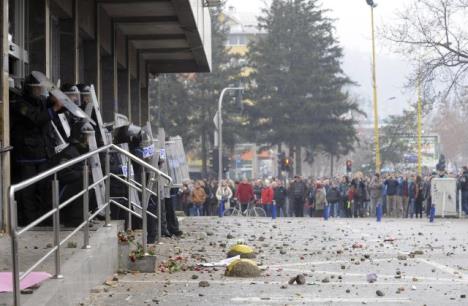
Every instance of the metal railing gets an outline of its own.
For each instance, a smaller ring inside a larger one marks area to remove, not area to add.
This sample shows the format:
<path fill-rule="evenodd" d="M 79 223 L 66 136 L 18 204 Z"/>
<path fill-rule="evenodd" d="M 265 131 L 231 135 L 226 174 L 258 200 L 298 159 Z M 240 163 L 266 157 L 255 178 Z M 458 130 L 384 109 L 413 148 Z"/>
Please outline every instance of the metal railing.
<path fill-rule="evenodd" d="M 161 177 L 172 184 L 172 178 L 155 167 L 127 151 L 113 144 L 102 147 L 59 165 L 24 181 L 10 186 L 9 193 L 10 230 L 12 263 L 13 269 L 12 274 L 14 302 L 15 306 L 20 306 L 20 282 L 54 253 L 55 260 L 55 278 L 59 279 L 63 277 L 61 273 L 61 248 L 70 238 L 83 229 L 83 249 L 89 249 L 89 222 L 96 218 L 103 210 L 105 214 L 105 226 L 110 226 L 110 204 L 114 205 L 128 212 L 130 227 L 132 215 L 142 219 L 142 245 L 144 254 L 147 254 L 147 216 L 160 220 L 161 209 L 159 204 L 157 216 L 147 211 L 149 199 L 148 195 L 158 196 L 158 204 L 160 203 L 160 197 L 147 187 L 146 177 L 147 171 L 155 173 L 159 185 Z M 23 228 L 18 228 L 17 215 L 17 204 L 14 194 L 53 175 L 52 186 L 52 200 L 53 208 L 48 212 Z M 53 226 L 54 242 L 52 248 L 23 273 L 20 273 L 19 266 L 18 239 L 21 235 L 53 216 Z M 61 203 L 58 176 L 58 172 L 83 162 L 83 190 Z M 83 198 L 83 222 L 79 225 L 68 235 L 64 239 L 60 240 L 60 211 L 82 196 Z M 127 167 L 133 161 L 141 166 L 141 184 L 131 179 L 129 167 L 127 169 L 126 180 L 110 172 L 110 154 L 111 150 L 124 155 L 128 158 Z M 129 192 L 132 187 L 142 194 L 141 206 L 131 201 L 129 197 L 123 199 L 128 201 L 128 207 L 121 204 L 114 199 L 110 197 L 110 185 L 111 177 L 127 185 Z M 92 156 L 105 152 L 105 175 L 93 184 L 89 184 L 89 160 Z M 105 183 L 105 203 L 91 215 L 89 211 L 89 191 L 103 182 Z M 141 214 L 133 211 L 132 206 L 136 207 L 141 210 Z M 158 230 L 157 241 L 159 242 L 161 234 Z M 160 189 L 158 184 L 158 194 Z"/>

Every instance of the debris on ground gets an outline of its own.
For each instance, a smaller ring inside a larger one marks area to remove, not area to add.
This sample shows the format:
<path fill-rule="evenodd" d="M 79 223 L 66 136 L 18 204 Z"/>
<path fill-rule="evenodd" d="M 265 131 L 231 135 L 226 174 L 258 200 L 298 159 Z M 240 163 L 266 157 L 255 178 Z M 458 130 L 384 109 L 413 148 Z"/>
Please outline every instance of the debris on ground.
<path fill-rule="evenodd" d="M 226 267 L 225 276 L 232 277 L 257 277 L 261 275 L 261 271 L 257 265 L 255 261 L 248 259 L 239 259 L 234 261 Z"/>
<path fill-rule="evenodd" d="M 288 283 L 291 285 L 295 283 L 299 285 L 304 285 L 306 282 L 305 276 L 302 274 L 298 274 L 298 275 L 290 279 Z"/>
<path fill-rule="evenodd" d="M 368 274 L 367 275 L 367 282 L 372 283 L 376 282 L 377 281 L 377 277 L 378 278 L 376 273 L 370 273 Z"/>
<path fill-rule="evenodd" d="M 200 281 L 199 283 L 199 287 L 205 288 L 203 287 L 209 287 L 210 285 L 208 281 Z"/>
<path fill-rule="evenodd" d="M 385 295 L 384 292 L 380 291 L 382 290 L 377 290 L 376 293 L 377 296 L 382 297 Z"/>
<path fill-rule="evenodd" d="M 243 244 L 236 244 L 231 248 L 227 254 L 228 259 L 229 258 L 237 256 L 240 256 L 241 258 L 250 259 L 255 258 L 256 256 L 255 250 L 251 247 Z"/>

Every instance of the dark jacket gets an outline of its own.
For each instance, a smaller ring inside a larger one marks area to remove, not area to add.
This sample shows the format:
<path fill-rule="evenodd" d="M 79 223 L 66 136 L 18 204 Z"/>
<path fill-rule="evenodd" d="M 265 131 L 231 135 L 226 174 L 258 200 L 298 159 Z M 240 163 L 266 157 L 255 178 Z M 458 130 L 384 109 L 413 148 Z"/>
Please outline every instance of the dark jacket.
<path fill-rule="evenodd" d="M 287 195 L 287 189 L 282 186 L 274 188 L 274 199 L 278 205 L 282 205 L 285 203 Z"/>
<path fill-rule="evenodd" d="M 51 108 L 47 100 L 39 98 L 25 97 L 16 96 L 16 100 L 12 101 L 11 108 L 11 142 L 14 148 L 13 156 L 17 162 L 42 162 L 50 159 L 55 154 L 54 149 L 54 134 L 51 123 L 56 115 Z"/>
<path fill-rule="evenodd" d="M 385 182 L 386 187 L 387 185 L 387 196 L 393 196 L 397 195 L 398 190 L 398 186 L 399 184 L 397 180 L 393 179 L 388 179 Z"/>
<path fill-rule="evenodd" d="M 463 174 L 460 179 L 460 187 L 463 192 L 468 192 L 468 172 L 464 171 Z"/>
<path fill-rule="evenodd" d="M 297 182 L 295 181 L 291 183 L 289 190 L 289 194 L 294 198 L 300 198 L 304 199 L 306 196 L 307 191 L 307 187 L 305 183 L 303 181 L 299 181 Z"/>
<path fill-rule="evenodd" d="M 333 186 L 328 189 L 326 196 L 328 203 L 335 203 L 339 202 L 341 198 L 341 194 L 339 188 L 335 186 Z"/>

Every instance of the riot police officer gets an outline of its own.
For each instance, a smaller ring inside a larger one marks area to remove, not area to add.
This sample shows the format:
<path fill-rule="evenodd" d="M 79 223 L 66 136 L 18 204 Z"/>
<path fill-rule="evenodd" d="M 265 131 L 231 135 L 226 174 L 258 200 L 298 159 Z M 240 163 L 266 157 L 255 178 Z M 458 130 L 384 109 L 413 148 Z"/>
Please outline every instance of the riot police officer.
<path fill-rule="evenodd" d="M 23 181 L 47 170 L 50 165 L 50 161 L 55 153 L 54 149 L 55 145 L 55 134 L 51 124 L 63 106 L 62 102 L 52 96 L 49 96 L 46 90 L 34 76 L 30 75 L 25 79 L 22 96 L 18 96 L 18 98 L 11 106 L 11 132 L 12 142 L 14 149 L 12 156 L 15 170 L 12 174 L 14 182 L 18 182 Z M 50 188 L 47 180 L 44 180 L 34 185 L 28 187 L 19 192 L 17 196 L 19 219 L 18 221 L 20 225 L 24 225 L 29 224 L 51 208 L 50 205 L 45 205 L 51 201 L 46 201 L 51 195 L 46 193 Z"/>

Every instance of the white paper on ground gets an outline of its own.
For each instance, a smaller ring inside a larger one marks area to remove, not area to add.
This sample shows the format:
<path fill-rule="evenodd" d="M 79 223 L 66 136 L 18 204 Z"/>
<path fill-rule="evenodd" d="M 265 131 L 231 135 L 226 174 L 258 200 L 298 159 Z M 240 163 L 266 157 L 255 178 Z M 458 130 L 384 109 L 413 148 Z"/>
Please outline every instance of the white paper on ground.
<path fill-rule="evenodd" d="M 204 263 L 200 264 L 200 266 L 207 267 L 225 267 L 235 260 L 240 259 L 240 255 L 238 255 L 233 257 L 225 259 L 224 259 L 218 262 Z"/>

